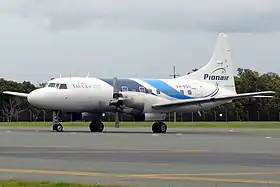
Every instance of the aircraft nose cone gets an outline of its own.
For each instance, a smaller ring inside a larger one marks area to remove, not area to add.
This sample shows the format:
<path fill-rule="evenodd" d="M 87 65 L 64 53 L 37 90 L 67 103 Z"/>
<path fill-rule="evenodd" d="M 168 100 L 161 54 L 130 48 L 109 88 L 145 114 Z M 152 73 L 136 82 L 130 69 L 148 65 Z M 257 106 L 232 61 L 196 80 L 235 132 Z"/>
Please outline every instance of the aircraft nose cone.
<path fill-rule="evenodd" d="M 30 93 L 29 94 L 27 98 L 28 102 L 32 105 L 35 106 L 40 107 L 41 103 L 42 104 L 44 97 L 44 95 L 41 89 L 36 89 L 38 90 L 35 90 Z"/>

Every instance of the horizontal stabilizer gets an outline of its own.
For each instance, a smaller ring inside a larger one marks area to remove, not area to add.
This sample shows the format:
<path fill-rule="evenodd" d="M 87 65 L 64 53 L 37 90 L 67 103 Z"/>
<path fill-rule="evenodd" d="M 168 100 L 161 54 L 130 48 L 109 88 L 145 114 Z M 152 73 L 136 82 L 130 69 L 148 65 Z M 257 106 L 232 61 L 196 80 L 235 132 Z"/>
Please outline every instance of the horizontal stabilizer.
<path fill-rule="evenodd" d="M 265 91 L 261 92 L 255 92 L 249 93 L 235 94 L 223 96 L 203 98 L 189 99 L 183 100 L 179 100 L 171 101 L 166 103 L 156 104 L 152 106 L 152 107 L 156 109 L 172 107 L 176 107 L 192 105 L 201 104 L 219 101 L 222 101 L 239 99 L 253 97 L 268 97 L 266 96 L 262 96 L 262 94 L 275 94 L 275 92 L 273 91 Z"/>
<path fill-rule="evenodd" d="M 9 91 L 4 91 L 3 94 L 11 95 L 21 97 L 26 97 L 27 99 L 28 95 L 29 94 L 25 93 L 15 92 Z"/>

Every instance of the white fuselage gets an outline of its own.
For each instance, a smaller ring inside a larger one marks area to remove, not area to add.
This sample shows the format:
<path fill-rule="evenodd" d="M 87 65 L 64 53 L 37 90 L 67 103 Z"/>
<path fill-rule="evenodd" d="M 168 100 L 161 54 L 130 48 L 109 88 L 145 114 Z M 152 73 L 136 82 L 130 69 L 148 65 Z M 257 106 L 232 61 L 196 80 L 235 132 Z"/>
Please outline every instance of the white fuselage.
<path fill-rule="evenodd" d="M 101 112 L 101 113 L 114 111 L 114 106 L 109 106 L 109 102 L 113 99 L 113 92 L 112 79 L 105 79 L 85 77 L 66 78 L 60 78 L 49 81 L 45 87 L 32 91 L 28 96 L 28 101 L 33 105 L 39 108 L 65 111 L 66 112 Z M 134 102 L 142 103 L 144 105 L 138 109 L 132 108 L 129 113 L 153 113 L 177 111 L 178 112 L 191 112 L 201 110 L 207 110 L 227 102 L 229 101 L 207 103 L 200 105 L 193 105 L 185 107 L 169 108 L 168 111 L 164 110 L 155 110 L 150 105 L 163 103 L 172 100 L 181 100 L 185 99 L 210 97 L 227 94 L 228 91 L 215 85 L 194 80 L 178 79 L 119 79 L 119 88 L 124 96 L 132 97 Z"/>

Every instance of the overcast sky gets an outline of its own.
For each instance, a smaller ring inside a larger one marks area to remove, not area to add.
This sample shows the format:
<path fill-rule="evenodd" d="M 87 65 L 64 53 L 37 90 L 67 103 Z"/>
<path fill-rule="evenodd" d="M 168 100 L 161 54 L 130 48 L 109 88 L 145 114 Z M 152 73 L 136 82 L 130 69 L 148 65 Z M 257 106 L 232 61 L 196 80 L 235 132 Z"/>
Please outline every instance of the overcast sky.
<path fill-rule="evenodd" d="M 52 76 L 59 77 L 60 72 L 63 76 L 74 75 L 83 76 L 90 72 L 90 76 L 105 77 L 113 77 L 166 78 L 173 72 L 172 66 L 176 65 L 178 74 L 182 75 L 207 63 L 211 56 L 219 32 L 226 32 L 229 37 L 235 68 L 250 68 L 260 72 L 273 72 L 280 73 L 280 0 L 274 0 L 186 0 L 40 0 L 0 0 L 0 55 L 1 63 L 0 76 L 18 81 L 29 80 L 35 83 L 46 81 Z"/>

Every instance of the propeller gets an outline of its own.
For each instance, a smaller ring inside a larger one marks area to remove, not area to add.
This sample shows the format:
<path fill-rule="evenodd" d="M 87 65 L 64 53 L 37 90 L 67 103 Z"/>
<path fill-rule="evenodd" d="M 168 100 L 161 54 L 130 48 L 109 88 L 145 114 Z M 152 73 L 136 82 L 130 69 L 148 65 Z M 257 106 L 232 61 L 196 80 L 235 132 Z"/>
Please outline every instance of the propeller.
<path fill-rule="evenodd" d="M 117 78 L 114 78 L 113 81 L 113 101 L 112 99 L 109 105 L 114 106 L 115 106 L 116 111 L 115 114 L 115 127 L 118 128 L 119 128 L 120 124 L 119 126 L 120 121 L 119 123 L 120 117 L 120 113 L 122 110 L 122 108 L 121 108 L 123 104 L 123 96 L 119 91 L 118 82 Z"/>

